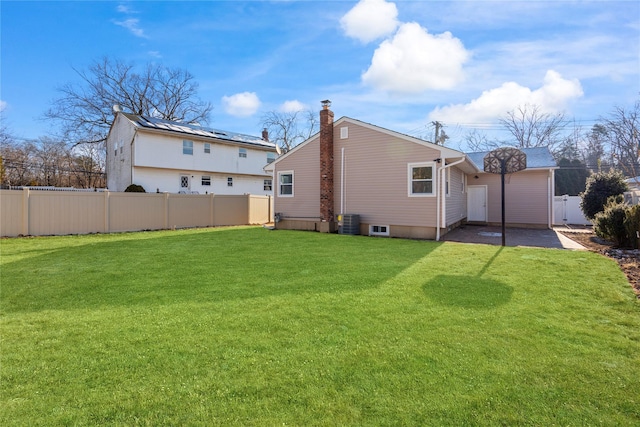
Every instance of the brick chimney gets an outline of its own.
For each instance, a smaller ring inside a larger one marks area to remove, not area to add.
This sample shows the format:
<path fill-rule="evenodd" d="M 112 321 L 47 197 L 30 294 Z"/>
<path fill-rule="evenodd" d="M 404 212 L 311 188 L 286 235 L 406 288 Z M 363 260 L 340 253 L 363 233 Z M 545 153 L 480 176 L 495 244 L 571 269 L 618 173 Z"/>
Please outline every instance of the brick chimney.
<path fill-rule="evenodd" d="M 331 223 L 327 231 L 332 232 L 334 219 L 334 196 L 333 192 L 334 184 L 333 134 L 333 126 L 334 114 L 329 108 L 331 104 L 330 100 L 321 101 L 323 106 L 320 112 L 320 216 L 322 221 Z"/>

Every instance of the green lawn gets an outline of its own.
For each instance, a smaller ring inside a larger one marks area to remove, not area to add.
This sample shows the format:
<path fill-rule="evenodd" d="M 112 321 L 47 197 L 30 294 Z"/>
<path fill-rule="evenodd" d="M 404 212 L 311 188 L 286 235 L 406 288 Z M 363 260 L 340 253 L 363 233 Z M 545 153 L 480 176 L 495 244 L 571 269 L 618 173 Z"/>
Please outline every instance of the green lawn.
<path fill-rule="evenodd" d="M 278 231 L 249 227 L 1 240 L 0 337 L 0 425 L 204 425 L 322 425 L 545 426 L 549 425 L 640 425 L 640 306 L 615 262 L 593 253 Z"/>

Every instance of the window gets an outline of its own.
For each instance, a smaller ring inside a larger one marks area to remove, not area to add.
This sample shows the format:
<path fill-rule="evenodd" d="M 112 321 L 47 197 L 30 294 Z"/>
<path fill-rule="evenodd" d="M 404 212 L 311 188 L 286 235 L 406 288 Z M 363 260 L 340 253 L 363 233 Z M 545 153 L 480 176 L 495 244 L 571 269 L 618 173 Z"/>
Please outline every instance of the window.
<path fill-rule="evenodd" d="M 409 196 L 435 196 L 434 190 L 435 186 L 434 183 L 435 169 L 433 163 L 416 163 L 414 164 L 409 164 L 408 167 Z"/>
<path fill-rule="evenodd" d="M 290 197 L 294 196 L 293 189 L 293 171 L 284 171 L 278 173 L 279 191 L 279 196 Z"/>
<path fill-rule="evenodd" d="M 118 141 L 116 141 L 114 147 L 114 155 L 117 156 L 118 152 Z"/>
<path fill-rule="evenodd" d="M 272 179 L 264 179 L 264 191 L 272 191 Z"/>
<path fill-rule="evenodd" d="M 247 150 L 244 148 L 239 148 L 239 157 L 244 158 L 248 157 L 247 156 Z"/>
<path fill-rule="evenodd" d="M 188 155 L 193 155 L 193 141 L 183 140 L 183 154 Z"/>
<path fill-rule="evenodd" d="M 348 139 L 348 127 L 341 127 L 340 130 L 340 139 Z"/>
<path fill-rule="evenodd" d="M 209 176 L 202 176 L 201 181 L 201 185 L 204 186 L 210 186 L 211 184 L 211 177 Z"/>
<path fill-rule="evenodd" d="M 227 186 L 229 187 L 233 187 L 233 179 L 232 177 L 228 177 L 227 180 Z"/>
<path fill-rule="evenodd" d="M 370 225 L 369 229 L 369 233 L 370 235 L 389 236 L 389 226 L 385 225 Z"/>
<path fill-rule="evenodd" d="M 209 154 L 211 151 L 211 147 L 210 143 L 204 143 L 204 153 Z"/>
<path fill-rule="evenodd" d="M 276 154 L 271 152 L 268 152 L 267 155 L 267 162 L 268 164 L 272 163 L 275 159 L 276 158 Z"/>

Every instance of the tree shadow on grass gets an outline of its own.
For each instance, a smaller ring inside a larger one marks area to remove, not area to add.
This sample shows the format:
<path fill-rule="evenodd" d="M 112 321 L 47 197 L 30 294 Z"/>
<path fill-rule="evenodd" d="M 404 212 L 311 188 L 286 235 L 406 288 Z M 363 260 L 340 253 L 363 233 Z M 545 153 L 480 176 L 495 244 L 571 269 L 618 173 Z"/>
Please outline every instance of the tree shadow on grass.
<path fill-rule="evenodd" d="M 449 275 L 439 275 L 432 279 L 423 286 L 424 293 L 433 301 L 441 305 L 456 307 L 478 309 L 488 309 L 497 307 L 505 304 L 509 302 L 512 296 L 513 288 L 501 282 L 495 280 L 485 279 L 473 276 Z"/>
<path fill-rule="evenodd" d="M 512 287 L 496 280 L 481 278 L 490 267 L 503 250 L 501 246 L 492 257 L 486 263 L 476 276 L 460 275 L 438 275 L 423 285 L 423 292 L 433 301 L 442 305 L 455 307 L 479 309 L 488 309 L 497 307 L 506 304 L 511 299 L 513 291 Z"/>
<path fill-rule="evenodd" d="M 108 237 L 104 240 L 88 239 L 86 245 L 70 245 L 4 265 L 0 306 L 4 312 L 35 311 L 51 309 L 80 309 L 115 306 L 149 306 L 191 302 L 207 303 L 285 295 L 350 292 L 378 287 L 438 247 L 441 243 L 297 232 L 274 232 L 258 228 L 144 235 L 139 239 Z"/>

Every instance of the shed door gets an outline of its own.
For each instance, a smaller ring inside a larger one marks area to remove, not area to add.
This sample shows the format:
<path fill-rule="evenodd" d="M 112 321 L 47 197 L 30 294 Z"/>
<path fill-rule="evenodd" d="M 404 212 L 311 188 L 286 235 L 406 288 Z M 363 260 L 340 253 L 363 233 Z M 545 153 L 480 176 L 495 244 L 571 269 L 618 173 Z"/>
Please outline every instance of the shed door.
<path fill-rule="evenodd" d="M 472 222 L 487 222 L 487 186 L 468 186 L 467 191 L 467 221 Z"/>

